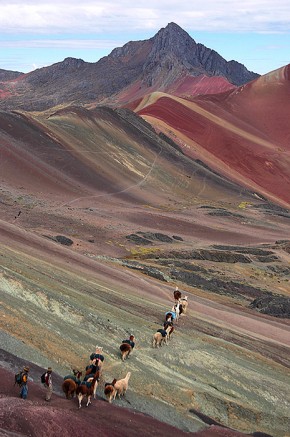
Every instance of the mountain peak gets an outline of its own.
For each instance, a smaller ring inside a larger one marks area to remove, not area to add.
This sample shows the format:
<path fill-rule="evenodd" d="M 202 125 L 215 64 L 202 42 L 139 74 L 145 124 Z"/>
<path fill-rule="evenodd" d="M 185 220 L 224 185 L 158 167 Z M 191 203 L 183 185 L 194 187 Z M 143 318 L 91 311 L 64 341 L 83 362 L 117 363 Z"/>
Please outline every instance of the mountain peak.
<path fill-rule="evenodd" d="M 161 28 L 159 32 L 166 31 L 170 32 L 171 33 L 183 33 L 187 34 L 188 33 L 177 24 L 173 22 L 170 22 L 165 28 Z"/>
<path fill-rule="evenodd" d="M 189 45 L 189 46 L 197 44 L 195 42 L 186 31 L 181 28 L 180 26 L 173 22 L 170 22 L 165 28 L 161 28 L 155 36 L 154 39 L 156 40 L 163 41 L 162 47 L 170 50 L 171 51 L 177 51 L 174 49 L 180 50 L 180 46 Z"/>
<path fill-rule="evenodd" d="M 188 78 L 191 84 L 193 79 L 203 75 L 208 78 L 215 77 L 222 77 L 231 85 L 240 86 L 258 77 L 255 73 L 249 72 L 243 65 L 233 61 L 228 62 L 213 50 L 207 48 L 203 45 L 195 42 L 187 32 L 174 22 L 170 22 L 167 26 L 161 29 L 151 39 L 140 41 L 130 41 L 122 47 L 116 48 L 107 56 L 94 63 L 87 63 L 80 59 L 68 57 L 61 62 L 48 67 L 38 69 L 30 73 L 15 83 L 12 91 L 8 85 L 3 88 L 5 97 L 0 102 L 0 107 L 40 110 L 67 102 L 99 102 L 109 98 L 111 103 L 116 97 L 121 91 L 129 101 L 155 90 L 166 91 L 175 89 Z M 130 97 L 126 96 L 131 86 Z M 189 88 L 186 92 L 191 93 Z"/>
<path fill-rule="evenodd" d="M 167 26 L 161 28 L 158 33 L 160 33 L 165 32 L 171 34 L 178 34 L 182 36 L 187 35 L 189 34 L 177 24 L 172 21 L 172 22 L 167 24 Z"/>

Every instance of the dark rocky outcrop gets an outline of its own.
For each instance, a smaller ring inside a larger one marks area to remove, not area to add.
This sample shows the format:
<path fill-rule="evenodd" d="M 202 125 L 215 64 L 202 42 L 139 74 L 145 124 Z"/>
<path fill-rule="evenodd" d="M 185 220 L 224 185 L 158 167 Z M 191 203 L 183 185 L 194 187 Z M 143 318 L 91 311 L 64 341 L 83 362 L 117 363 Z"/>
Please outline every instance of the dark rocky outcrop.
<path fill-rule="evenodd" d="M 50 239 L 63 245 L 70 246 L 73 244 L 73 240 L 72 240 L 69 238 L 61 235 L 53 236 L 44 235 L 45 237 Z"/>
<path fill-rule="evenodd" d="M 189 266 L 183 265 L 183 268 L 173 269 L 169 272 L 172 280 L 176 280 L 185 283 L 185 284 L 218 294 L 231 296 L 237 300 L 240 300 L 241 298 L 250 299 L 254 297 L 268 295 L 266 291 L 242 282 L 236 282 L 231 280 L 227 281 L 207 274 L 204 275 L 191 271 Z"/>
<path fill-rule="evenodd" d="M 267 266 L 267 270 L 268 269 L 272 272 L 282 276 L 289 276 L 290 274 L 290 268 L 284 265 L 278 265 L 274 264 L 276 265 L 271 265 Z"/>
<path fill-rule="evenodd" d="M 286 318 L 290 318 L 290 298 L 279 296 L 264 296 L 256 299 L 250 304 L 250 308 L 253 308 L 264 314 L 267 314 L 275 317 Z"/>
<path fill-rule="evenodd" d="M 144 238 L 142 236 L 135 234 L 131 234 L 126 236 L 126 239 L 136 244 L 141 245 L 148 245 L 152 244 L 152 241 Z"/>
<path fill-rule="evenodd" d="M 256 260 L 259 262 L 264 263 L 268 263 L 275 262 L 279 261 L 279 258 L 275 255 L 270 255 L 266 256 L 256 256 Z"/>
<path fill-rule="evenodd" d="M 70 238 L 60 235 L 59 235 L 55 237 L 55 240 L 61 244 L 68 246 L 71 246 L 73 244 L 73 240 L 70 239 Z"/>
<path fill-rule="evenodd" d="M 173 239 L 167 235 L 162 233 L 143 232 L 139 232 L 137 233 L 143 236 L 143 237 L 154 241 L 158 241 L 168 243 L 172 243 Z"/>
<path fill-rule="evenodd" d="M 273 251 L 265 249 L 254 247 L 233 246 L 223 245 L 214 245 L 213 247 L 216 249 L 221 250 L 239 252 L 237 253 L 242 253 L 254 255 L 265 256 L 273 255 L 274 253 Z"/>
<path fill-rule="evenodd" d="M 279 205 L 268 202 L 265 203 L 256 205 L 255 206 L 254 208 L 263 210 L 266 214 L 277 216 L 289 218 L 290 216 L 290 211 L 287 209 Z"/>
<path fill-rule="evenodd" d="M 127 236 L 126 235 L 126 239 L 136 244 L 148 245 L 153 243 L 154 242 L 170 243 L 174 242 L 174 240 L 182 241 L 184 240 L 180 237 L 175 235 L 171 237 L 167 235 L 162 233 L 142 232 L 138 232 L 135 234 L 131 234 Z"/>
<path fill-rule="evenodd" d="M 213 211 L 211 211 L 206 215 L 212 216 L 229 217 L 233 217 L 237 218 L 244 219 L 244 216 L 243 216 L 239 214 L 235 213 L 222 209 L 217 209 Z"/>
<path fill-rule="evenodd" d="M 145 258 L 152 259 L 161 259 L 170 259 L 197 260 L 205 260 L 214 262 L 237 263 L 250 263 L 252 262 L 249 257 L 239 253 L 218 251 L 219 250 L 199 249 L 201 250 L 177 251 L 169 251 L 161 255 L 157 255 L 154 253 L 150 254 L 146 254 Z"/>

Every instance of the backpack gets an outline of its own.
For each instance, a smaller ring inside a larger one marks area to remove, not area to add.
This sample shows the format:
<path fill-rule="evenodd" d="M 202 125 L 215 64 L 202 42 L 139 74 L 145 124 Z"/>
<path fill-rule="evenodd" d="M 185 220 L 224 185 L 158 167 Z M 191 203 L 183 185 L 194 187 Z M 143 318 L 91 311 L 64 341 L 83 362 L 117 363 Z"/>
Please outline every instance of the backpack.
<path fill-rule="evenodd" d="M 41 377 L 41 383 L 46 383 L 46 372 L 42 374 Z"/>
<path fill-rule="evenodd" d="M 162 329 L 158 329 L 157 332 L 161 333 L 162 337 L 166 337 L 167 333 L 166 330 Z"/>
<path fill-rule="evenodd" d="M 21 385 L 22 383 L 23 376 L 23 372 L 21 371 L 15 374 L 15 384 Z"/>

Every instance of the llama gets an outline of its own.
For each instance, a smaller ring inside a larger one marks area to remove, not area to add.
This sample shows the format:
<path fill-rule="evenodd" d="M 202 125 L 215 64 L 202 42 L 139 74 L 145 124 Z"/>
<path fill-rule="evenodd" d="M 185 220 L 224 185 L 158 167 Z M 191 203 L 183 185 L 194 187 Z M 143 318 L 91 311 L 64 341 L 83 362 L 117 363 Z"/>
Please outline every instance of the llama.
<path fill-rule="evenodd" d="M 132 353 L 133 349 L 135 346 L 135 341 L 134 343 L 135 337 L 132 335 L 131 334 L 128 340 L 123 340 L 122 344 L 120 345 L 121 357 L 122 361 L 123 361 L 129 357 L 130 353 Z"/>
<path fill-rule="evenodd" d="M 180 304 L 175 304 L 170 311 L 166 312 L 165 315 L 165 322 L 172 322 L 172 323 L 176 321 L 177 323 L 177 319 L 179 315 L 176 311 L 176 306 Z"/>
<path fill-rule="evenodd" d="M 180 302 L 181 306 L 182 304 L 183 314 L 186 314 L 188 305 L 188 296 L 183 296 L 185 297 L 181 298 Z"/>
<path fill-rule="evenodd" d="M 169 331 L 168 332 L 168 340 L 170 340 L 173 333 L 175 329 L 172 322 L 164 322 L 164 326 L 163 324 L 165 330 L 168 328 L 166 327 L 170 327 Z"/>
<path fill-rule="evenodd" d="M 153 335 L 152 344 L 153 347 L 160 347 L 164 344 L 168 344 L 168 335 L 171 328 L 171 324 L 167 324 L 165 329 L 158 329 L 158 331 Z"/>
<path fill-rule="evenodd" d="M 76 390 L 76 394 L 78 398 L 79 408 L 81 408 L 82 404 L 82 400 L 86 395 L 87 399 L 87 403 L 86 406 L 88 407 L 89 404 L 91 404 L 91 397 L 94 396 L 95 398 L 95 394 L 97 383 L 97 376 L 95 375 L 92 379 L 88 381 L 84 381 L 78 386 Z"/>
<path fill-rule="evenodd" d="M 96 348 L 95 352 L 90 355 L 90 360 L 92 365 L 93 363 L 93 362 L 96 358 L 98 361 L 98 365 L 101 369 L 101 367 L 104 361 L 104 356 L 102 355 L 103 351 L 103 347 L 99 346 L 96 346 Z"/>
<path fill-rule="evenodd" d="M 182 310 L 182 305 L 179 303 L 173 306 L 171 311 L 175 313 L 175 318 L 177 323 L 179 319 L 180 314 L 181 316 Z"/>
<path fill-rule="evenodd" d="M 181 298 L 181 293 L 178 288 L 177 286 L 174 292 L 173 292 L 176 305 L 180 300 Z"/>
<path fill-rule="evenodd" d="M 80 378 L 82 374 L 80 371 L 73 369 L 73 375 L 68 375 L 64 377 L 64 380 L 62 384 L 62 389 L 65 394 L 66 398 L 67 399 L 71 399 L 74 397 L 76 390 L 77 386 L 81 383 Z"/>
<path fill-rule="evenodd" d="M 130 354 L 132 351 L 132 346 L 127 343 L 122 343 L 120 346 L 121 357 L 122 361 L 123 361 L 128 358 Z"/>
<path fill-rule="evenodd" d="M 101 360 L 95 358 L 90 365 L 86 366 L 86 369 L 85 376 L 92 374 L 94 374 L 98 371 L 100 371 L 100 367 L 99 365 L 101 362 Z"/>
<path fill-rule="evenodd" d="M 113 383 L 105 383 L 104 393 L 106 398 L 109 403 L 112 403 L 113 398 L 114 400 L 115 393 L 116 391 L 114 386 L 117 381 L 115 378 L 112 382 Z"/>
<path fill-rule="evenodd" d="M 175 313 L 174 313 L 170 311 L 166 313 L 165 316 L 165 322 L 172 323 L 173 323 L 173 321 L 175 318 Z"/>
<path fill-rule="evenodd" d="M 96 370 L 96 372 L 94 373 L 90 373 L 86 374 L 83 381 L 84 383 L 89 382 L 94 379 L 96 379 L 95 386 L 94 384 L 93 397 L 95 400 L 96 396 L 96 392 L 98 385 L 99 380 L 100 382 L 100 370 Z"/>
<path fill-rule="evenodd" d="M 164 332 L 160 332 L 161 330 L 159 330 L 155 333 L 154 334 L 152 340 L 152 347 L 153 347 L 157 348 L 163 346 L 161 345 L 165 342 L 166 336 L 166 331 L 164 330 L 162 330 Z"/>
<path fill-rule="evenodd" d="M 179 304 L 175 305 L 178 307 L 179 315 L 180 317 L 184 312 L 183 307 L 180 301 Z"/>
<path fill-rule="evenodd" d="M 116 381 L 114 385 L 115 391 L 114 396 L 114 398 L 115 400 L 117 393 L 120 399 L 121 394 L 122 395 L 124 396 L 128 388 L 128 383 L 131 376 L 131 372 L 128 372 L 125 378 Z"/>

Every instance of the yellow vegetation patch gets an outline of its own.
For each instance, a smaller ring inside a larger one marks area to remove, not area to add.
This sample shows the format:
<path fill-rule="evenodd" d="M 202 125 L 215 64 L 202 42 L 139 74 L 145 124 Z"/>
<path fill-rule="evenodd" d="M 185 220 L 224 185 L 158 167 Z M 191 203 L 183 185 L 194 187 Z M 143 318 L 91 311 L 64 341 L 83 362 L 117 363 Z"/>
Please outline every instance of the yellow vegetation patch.
<path fill-rule="evenodd" d="M 248 206 L 251 206 L 251 203 L 246 201 L 241 202 L 238 206 L 239 208 L 244 209 Z"/>
<path fill-rule="evenodd" d="M 145 247 L 141 247 L 139 246 L 130 250 L 131 254 L 131 255 L 136 256 L 143 256 L 154 253 L 161 253 L 161 249 L 159 248 L 155 248 L 149 247 L 151 248 Z"/>

